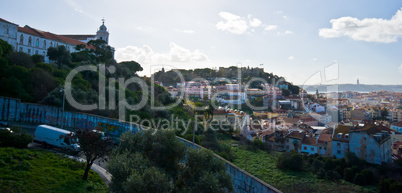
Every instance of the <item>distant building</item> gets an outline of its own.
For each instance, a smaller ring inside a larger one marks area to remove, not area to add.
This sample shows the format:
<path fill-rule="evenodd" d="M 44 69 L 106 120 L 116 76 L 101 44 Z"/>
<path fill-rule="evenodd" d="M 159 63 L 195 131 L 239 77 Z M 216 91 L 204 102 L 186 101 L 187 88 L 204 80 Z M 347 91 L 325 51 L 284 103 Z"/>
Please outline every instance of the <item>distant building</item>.
<path fill-rule="evenodd" d="M 402 121 L 400 122 L 399 122 L 391 124 L 391 127 L 389 127 L 397 132 L 402 133 Z"/>
<path fill-rule="evenodd" d="M 331 147 L 332 143 L 331 134 L 321 133 L 317 141 L 318 153 L 322 156 L 326 157 L 330 157 L 332 154 L 332 149 Z"/>
<path fill-rule="evenodd" d="M 359 79 L 357 77 L 357 85 L 359 85 Z"/>
<path fill-rule="evenodd" d="M 349 126 L 339 125 L 334 129 L 332 136 L 332 156 L 338 158 L 342 158 L 345 156 L 345 152 L 348 151 L 349 151 L 349 136 L 350 128 Z"/>
<path fill-rule="evenodd" d="M 302 142 L 305 136 L 304 132 L 300 131 L 291 131 L 290 133 L 286 135 L 286 139 L 285 144 L 286 150 L 289 151 L 294 150 L 298 152 L 301 152 Z"/>
<path fill-rule="evenodd" d="M 355 153 L 359 158 L 364 160 L 369 163 L 377 164 L 386 163 L 391 163 L 391 138 L 389 133 L 385 130 L 380 129 L 381 126 L 371 125 L 367 125 L 362 128 L 352 130 L 350 133 L 350 140 L 349 144 L 350 148 L 350 151 Z"/>
<path fill-rule="evenodd" d="M 318 153 L 317 143 L 316 138 L 312 137 L 304 137 L 303 141 L 302 142 L 301 152 L 304 153 L 311 155 L 312 154 Z"/>

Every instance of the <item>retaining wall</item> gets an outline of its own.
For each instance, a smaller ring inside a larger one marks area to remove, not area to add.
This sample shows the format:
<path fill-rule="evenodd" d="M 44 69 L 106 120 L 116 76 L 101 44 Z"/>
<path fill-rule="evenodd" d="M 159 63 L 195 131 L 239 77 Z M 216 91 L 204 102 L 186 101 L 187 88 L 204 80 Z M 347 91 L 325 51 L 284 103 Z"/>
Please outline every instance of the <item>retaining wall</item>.
<path fill-rule="evenodd" d="M 85 128 L 86 129 L 98 129 L 117 137 L 127 131 L 135 132 L 140 131 L 143 127 L 135 124 L 131 124 L 114 119 L 84 113 L 64 112 L 64 116 L 61 108 L 59 107 L 49 106 L 37 104 L 23 103 L 18 99 L 0 97 L 0 121 L 16 122 L 20 122 L 34 124 L 46 124 L 61 127 L 62 125 L 66 129 L 72 130 Z M 231 174 L 233 186 L 236 193 L 250 192 L 261 193 L 269 193 L 280 192 L 280 191 L 245 171 L 228 161 L 215 154 L 215 156 L 225 162 L 226 171 Z M 186 146 L 193 148 L 204 148 L 200 146 L 182 138 L 178 137 L 178 139 L 186 144 Z"/>

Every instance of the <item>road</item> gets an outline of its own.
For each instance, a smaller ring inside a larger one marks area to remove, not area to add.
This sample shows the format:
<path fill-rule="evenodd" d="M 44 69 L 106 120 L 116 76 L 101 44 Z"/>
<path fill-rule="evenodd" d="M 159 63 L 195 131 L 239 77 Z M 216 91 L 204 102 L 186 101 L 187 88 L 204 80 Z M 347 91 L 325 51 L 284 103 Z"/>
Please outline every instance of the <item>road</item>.
<path fill-rule="evenodd" d="M 111 180 L 111 176 L 106 170 L 106 162 L 101 159 L 96 159 L 91 169 L 98 173 L 107 185 L 109 184 Z M 10 128 L 11 127 L 19 127 L 24 131 L 29 134 L 33 136 L 35 132 L 37 125 L 24 124 L 18 123 L 9 123 Z M 85 156 L 81 153 L 77 156 L 75 156 L 64 154 L 52 149 L 46 149 L 44 150 L 50 151 L 61 154 L 72 159 L 75 159 L 80 161 L 85 162 Z M 28 143 L 28 148 L 36 148 L 43 149 L 40 144 L 38 144 L 33 142 L 29 144 Z"/>

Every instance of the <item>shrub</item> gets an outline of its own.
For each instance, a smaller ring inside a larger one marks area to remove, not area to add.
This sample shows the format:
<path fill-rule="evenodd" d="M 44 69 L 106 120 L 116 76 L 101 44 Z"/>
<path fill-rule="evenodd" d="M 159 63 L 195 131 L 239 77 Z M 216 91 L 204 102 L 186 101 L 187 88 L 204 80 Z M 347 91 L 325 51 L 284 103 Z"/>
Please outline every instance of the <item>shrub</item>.
<path fill-rule="evenodd" d="M 185 134 L 184 136 L 185 140 L 186 138 L 187 140 L 192 142 L 193 140 L 193 134 Z M 197 135 L 195 135 L 194 140 L 194 141 L 196 144 L 200 144 L 201 141 L 199 136 Z"/>
<path fill-rule="evenodd" d="M 327 175 L 324 169 L 322 168 L 320 168 L 317 173 L 317 178 L 320 179 L 324 179 L 328 176 Z"/>
<path fill-rule="evenodd" d="M 17 134 L 17 132 L 12 133 L 7 130 L 0 130 L 0 146 L 3 147 L 11 147 L 22 148 L 26 148 L 28 144 L 32 142 L 33 138 L 32 136 L 24 132 Z"/>
<path fill-rule="evenodd" d="M 327 173 L 327 177 L 328 179 L 333 181 L 336 182 L 340 180 L 341 178 L 340 174 L 338 172 L 331 170 L 330 169 Z"/>
<path fill-rule="evenodd" d="M 313 163 L 312 164 L 312 170 L 314 173 L 318 173 L 320 170 L 324 168 L 324 162 L 321 161 L 317 159 L 314 159 Z"/>
<path fill-rule="evenodd" d="M 398 192 L 402 192 L 402 183 L 401 183 L 397 181 L 393 178 L 389 178 L 385 179 L 382 179 L 378 184 L 378 191 L 381 193 L 387 193 Z"/>
<path fill-rule="evenodd" d="M 364 177 L 361 173 L 357 173 L 359 174 L 356 174 L 353 180 L 353 183 L 360 185 L 365 185 L 366 183 Z"/>
<path fill-rule="evenodd" d="M 277 167 L 280 169 L 287 169 L 292 170 L 299 171 L 303 170 L 304 164 L 302 157 L 298 154 L 286 153 L 288 152 L 281 154 L 277 161 Z"/>

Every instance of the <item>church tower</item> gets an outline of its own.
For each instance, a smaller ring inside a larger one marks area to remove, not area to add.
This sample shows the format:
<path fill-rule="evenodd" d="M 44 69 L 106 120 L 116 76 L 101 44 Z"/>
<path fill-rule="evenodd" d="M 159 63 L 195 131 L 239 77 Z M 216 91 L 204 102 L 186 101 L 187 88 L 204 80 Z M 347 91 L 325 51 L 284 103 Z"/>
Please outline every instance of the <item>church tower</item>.
<path fill-rule="evenodd" d="M 98 39 L 106 41 L 107 45 L 108 44 L 109 32 L 107 30 L 106 26 L 104 25 L 105 19 L 102 19 L 102 24 L 96 34 L 96 39 Z"/>

